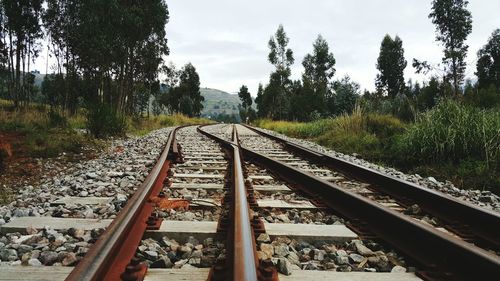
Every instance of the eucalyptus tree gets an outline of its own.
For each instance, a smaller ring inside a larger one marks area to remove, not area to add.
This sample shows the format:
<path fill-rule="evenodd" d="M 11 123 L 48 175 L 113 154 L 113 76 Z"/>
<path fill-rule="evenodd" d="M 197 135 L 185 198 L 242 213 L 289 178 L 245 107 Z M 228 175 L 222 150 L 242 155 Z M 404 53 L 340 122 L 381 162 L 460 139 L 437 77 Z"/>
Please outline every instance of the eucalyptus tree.
<path fill-rule="evenodd" d="M 332 52 L 330 52 L 327 41 L 319 34 L 313 45 L 313 54 L 307 54 L 304 58 L 302 64 L 304 68 L 303 79 L 304 85 L 308 85 L 307 89 L 312 88 L 309 103 L 315 103 L 313 106 L 318 112 L 324 114 L 326 110 L 327 99 L 331 97 L 331 90 L 329 89 L 330 79 L 334 76 L 336 69 L 334 68 L 336 61 Z M 305 93 L 309 91 L 301 91 Z"/>
<path fill-rule="evenodd" d="M 467 54 L 468 46 L 465 41 L 472 30 L 472 18 L 471 14 L 467 9 L 468 1 L 464 0 L 432 0 L 432 10 L 428 17 L 432 19 L 432 23 L 436 25 L 436 40 L 442 43 L 444 47 L 444 55 L 442 59 L 443 63 L 448 67 L 448 73 L 447 77 L 453 81 L 455 95 L 459 94 L 459 87 L 463 80 L 466 67 L 465 58 Z"/>
<path fill-rule="evenodd" d="M 380 73 L 377 75 L 375 83 L 378 91 L 386 92 L 390 98 L 394 98 L 399 94 L 404 92 L 405 87 L 404 70 L 407 66 L 407 62 L 404 57 L 404 50 L 402 46 L 402 41 L 397 35 L 393 40 L 387 33 L 381 43 L 380 51 L 376 66 Z"/>
<path fill-rule="evenodd" d="M 486 88 L 493 84 L 496 87 L 497 91 L 500 91 L 500 29 L 496 29 L 492 34 L 485 45 L 479 50 L 477 54 L 478 58 L 476 66 L 476 74 L 478 78 L 478 83 L 480 88 Z"/>
<path fill-rule="evenodd" d="M 265 88 L 268 91 L 264 91 L 264 95 L 268 94 L 271 95 L 271 104 L 270 111 L 271 117 L 281 119 L 285 117 L 288 113 L 289 107 L 289 97 L 288 97 L 291 71 L 290 67 L 294 62 L 293 51 L 288 47 L 289 39 L 286 34 L 282 25 L 279 26 L 275 34 L 269 39 L 268 46 L 270 50 L 268 57 L 269 62 L 275 66 L 275 71 L 271 73 L 269 85 Z"/>
<path fill-rule="evenodd" d="M 2 20 L 4 25 L 3 29 L 5 41 L 8 46 L 8 68 L 10 73 L 9 80 L 10 85 L 9 90 L 11 96 L 14 100 L 16 108 L 18 106 L 21 99 L 27 101 L 30 97 L 30 91 L 31 87 L 25 87 L 28 77 L 24 74 L 30 71 L 30 63 L 37 58 L 40 47 L 39 42 L 43 35 L 40 23 L 42 8 L 42 0 L 2 0 L 0 4 L 2 7 Z"/>

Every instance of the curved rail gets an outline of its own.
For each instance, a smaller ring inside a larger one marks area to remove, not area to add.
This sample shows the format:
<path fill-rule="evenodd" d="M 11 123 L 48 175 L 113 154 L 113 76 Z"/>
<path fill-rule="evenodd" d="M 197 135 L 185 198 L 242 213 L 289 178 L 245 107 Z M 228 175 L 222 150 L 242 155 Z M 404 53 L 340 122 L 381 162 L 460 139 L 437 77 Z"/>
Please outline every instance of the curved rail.
<path fill-rule="evenodd" d="M 231 151 L 233 164 L 232 184 L 233 189 L 232 204 L 231 204 L 233 216 L 231 222 L 233 227 L 232 231 L 233 255 L 233 261 L 232 268 L 233 276 L 232 280 L 236 280 L 257 281 L 258 279 L 256 247 L 255 243 L 253 230 L 251 225 L 250 208 L 247 198 L 247 192 L 245 186 L 239 147 L 238 148 L 237 141 L 236 131 L 233 127 L 233 141 L 229 142 L 211 134 L 198 127 L 198 131 L 210 138 L 215 140 Z"/>
<path fill-rule="evenodd" d="M 136 246 L 140 243 L 142 236 L 148 225 L 148 220 L 153 208 L 152 204 L 148 202 L 150 196 L 158 194 L 162 187 L 163 181 L 166 176 L 169 165 L 169 161 L 167 159 L 176 131 L 180 127 L 175 127 L 170 133 L 165 147 L 157 162 L 145 180 L 113 221 L 106 229 L 82 260 L 77 265 L 66 279 L 67 281 L 96 280 L 118 280 L 136 276 L 145 271 L 146 267 L 133 258 L 136 250 Z"/>
<path fill-rule="evenodd" d="M 377 234 L 388 242 L 423 264 L 438 271 L 448 271 L 461 280 L 474 280 L 480 276 L 491 278 L 493 276 L 500 276 L 500 258 L 480 248 L 418 222 L 395 211 L 386 208 L 362 196 L 345 190 L 334 184 L 281 162 L 240 146 L 240 148 L 245 158 L 249 158 L 271 170 L 281 177 L 297 184 L 304 192 L 318 196 L 331 208 L 350 219 L 361 219 L 369 226 L 370 230 Z M 396 181 L 402 184 L 407 183 L 388 176 L 386 181 Z M 352 164 L 355 169 L 365 169 L 367 174 L 369 169 Z M 499 223 L 489 226 L 498 228 Z M 384 176 L 379 173 L 373 177 L 379 177 Z M 432 195 L 439 195 L 435 192 L 428 192 Z M 477 212 L 479 208 L 474 208 L 473 213 Z M 314 151 L 310 152 L 318 155 L 322 155 Z M 490 212 L 484 212 L 487 217 Z M 346 162 L 345 167 L 351 163 Z M 481 219 L 481 216 L 475 219 Z"/>
<path fill-rule="evenodd" d="M 262 131 L 247 125 L 244 126 L 261 135 L 272 139 L 284 145 L 291 150 L 304 155 L 317 162 L 328 166 L 352 177 L 366 182 L 375 185 L 377 189 L 390 195 L 396 198 L 405 199 L 409 199 L 418 204 L 420 208 L 451 224 L 461 223 L 467 225 L 467 230 L 483 241 L 497 249 L 500 249 L 500 214 L 457 199 L 450 196 L 415 184 L 392 176 L 387 175 L 375 170 L 355 164 L 339 158 L 306 148 L 300 145 L 293 143 L 274 135 Z"/>

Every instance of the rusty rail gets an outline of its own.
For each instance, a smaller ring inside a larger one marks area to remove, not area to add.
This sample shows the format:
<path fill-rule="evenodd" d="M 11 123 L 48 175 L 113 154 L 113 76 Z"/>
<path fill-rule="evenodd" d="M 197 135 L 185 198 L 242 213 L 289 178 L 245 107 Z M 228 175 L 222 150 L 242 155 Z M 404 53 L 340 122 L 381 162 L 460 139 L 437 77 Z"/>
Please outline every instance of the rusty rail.
<path fill-rule="evenodd" d="M 339 158 L 316 151 L 288 141 L 277 136 L 272 135 L 247 125 L 244 125 L 248 128 L 261 135 L 272 139 L 284 145 L 289 149 L 297 153 L 301 154 L 314 161 L 332 168 L 359 180 L 367 182 L 375 186 L 377 190 L 381 191 L 389 195 L 401 200 L 409 199 L 418 204 L 421 209 L 433 215 L 450 224 L 463 224 L 468 232 L 476 236 L 475 242 L 480 242 L 485 245 L 496 250 L 500 250 L 500 214 L 474 205 L 441 193 L 392 176 L 387 175 L 375 170 L 355 164 Z"/>
<path fill-rule="evenodd" d="M 144 232 L 148 227 L 159 223 L 156 218 L 151 216 L 154 206 L 149 200 L 152 196 L 156 196 L 160 192 L 169 167 L 168 155 L 175 136 L 176 130 L 180 127 L 176 127 L 170 132 L 167 143 L 163 151 L 155 165 L 145 180 L 101 236 L 85 256 L 72 271 L 66 279 L 67 281 L 96 280 L 136 280 L 145 274 L 147 267 L 134 258 L 135 253 Z"/>
<path fill-rule="evenodd" d="M 238 142 L 238 136 L 235 127 L 233 127 L 232 141 L 228 141 L 220 138 L 201 129 L 206 126 L 199 126 L 198 131 L 210 138 L 215 140 L 231 152 L 233 172 L 232 175 L 232 202 L 231 206 L 232 210 L 231 226 L 232 224 L 231 234 L 227 236 L 232 240 L 232 258 L 233 258 L 231 271 L 233 277 L 229 280 L 270 281 L 278 281 L 278 274 L 271 261 L 266 261 L 259 265 L 256 252 L 255 235 L 251 219 L 250 210 L 250 206 L 248 200 L 248 194 L 245 185 L 241 153 Z"/>
<path fill-rule="evenodd" d="M 388 243 L 393 245 L 432 271 L 441 272 L 452 274 L 454 279 L 463 280 L 474 280 L 478 279 L 486 280 L 494 276 L 500 276 L 500 258 L 478 247 L 416 221 L 402 214 L 382 206 L 360 195 L 345 190 L 334 184 L 319 178 L 311 174 L 290 166 L 280 161 L 272 159 L 261 154 L 242 147 L 240 147 L 244 157 L 264 166 L 279 176 L 295 184 L 306 193 L 322 198 L 326 205 L 349 219 L 360 219 L 368 225 L 369 229 Z M 498 227 L 498 223 L 489 227 Z"/>

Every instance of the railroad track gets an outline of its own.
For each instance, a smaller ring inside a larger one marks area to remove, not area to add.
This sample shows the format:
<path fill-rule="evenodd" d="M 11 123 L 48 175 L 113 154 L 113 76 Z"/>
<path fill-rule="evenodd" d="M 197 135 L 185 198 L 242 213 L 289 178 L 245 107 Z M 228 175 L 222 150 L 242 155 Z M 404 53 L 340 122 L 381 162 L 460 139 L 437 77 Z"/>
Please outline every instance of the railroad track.
<path fill-rule="evenodd" d="M 164 150 L 150 174 L 113 221 L 105 221 L 99 228 L 105 227 L 92 247 L 75 267 L 10 268 L 0 267 L 0 273 L 9 273 L 9 280 L 29 279 L 23 272 L 35 272 L 36 280 L 302 280 L 310 279 L 327 280 L 493 280 L 500 275 L 500 260 L 498 254 L 500 216 L 439 194 L 296 145 L 247 127 L 228 125 L 211 126 L 177 128 L 172 131 Z M 78 221 L 64 223 L 69 230 Z"/>

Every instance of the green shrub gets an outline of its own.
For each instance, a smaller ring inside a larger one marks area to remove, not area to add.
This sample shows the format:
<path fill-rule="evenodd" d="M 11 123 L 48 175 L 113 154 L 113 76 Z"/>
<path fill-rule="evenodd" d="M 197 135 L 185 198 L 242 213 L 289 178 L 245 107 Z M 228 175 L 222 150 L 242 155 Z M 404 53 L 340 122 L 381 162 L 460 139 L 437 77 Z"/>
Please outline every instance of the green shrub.
<path fill-rule="evenodd" d="M 471 157 L 478 160 L 487 161 L 488 164 L 498 162 L 500 143 L 500 112 L 493 110 L 482 110 L 472 107 L 460 104 L 456 101 L 446 100 L 438 104 L 435 108 L 420 116 L 417 122 L 408 128 L 398 141 L 398 145 L 401 151 L 400 155 L 413 162 L 432 162 L 451 161 L 456 163 L 461 160 Z"/>
<path fill-rule="evenodd" d="M 126 118 L 120 114 L 116 112 L 108 105 L 102 104 L 94 105 L 91 109 L 90 107 L 87 118 L 87 127 L 92 135 L 98 138 L 106 138 L 112 136 L 122 136 L 126 133 L 127 125 Z"/>
<path fill-rule="evenodd" d="M 48 117 L 48 125 L 51 127 L 55 127 L 64 128 L 68 127 L 68 121 L 66 118 L 56 111 L 51 110 L 47 113 Z"/>
<path fill-rule="evenodd" d="M 371 133 L 375 134 L 377 137 L 385 139 L 387 138 L 391 138 L 400 133 L 404 132 L 406 125 L 398 119 L 391 115 L 371 114 L 367 114 L 365 118 L 367 130 Z"/>

